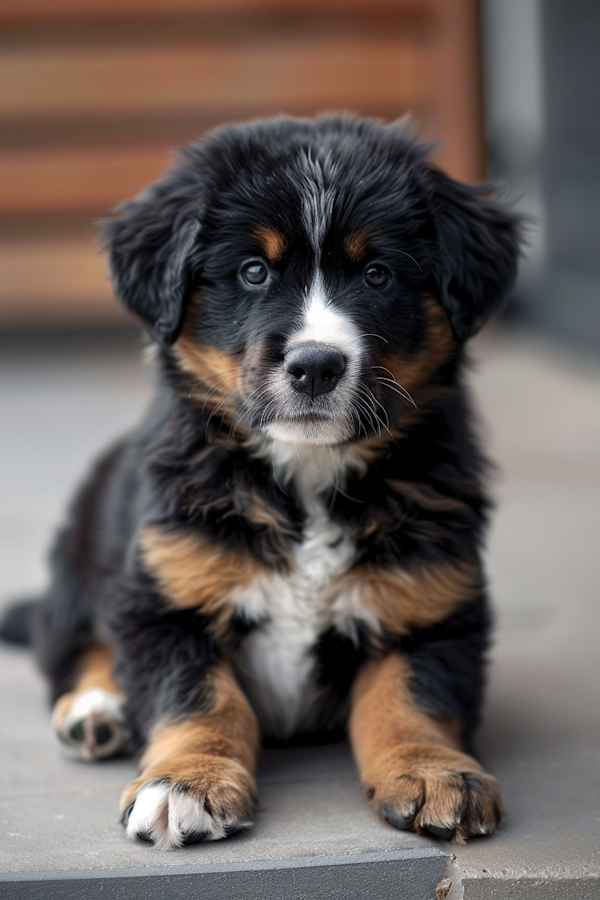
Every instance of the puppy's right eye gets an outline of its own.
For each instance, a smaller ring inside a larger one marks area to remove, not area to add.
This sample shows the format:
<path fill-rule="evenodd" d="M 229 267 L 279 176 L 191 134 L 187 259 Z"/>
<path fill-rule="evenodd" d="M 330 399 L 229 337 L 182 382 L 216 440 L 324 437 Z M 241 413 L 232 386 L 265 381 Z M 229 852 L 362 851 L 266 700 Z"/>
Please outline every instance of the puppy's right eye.
<path fill-rule="evenodd" d="M 267 280 L 269 274 L 266 264 L 259 259 L 252 259 L 244 263 L 240 270 L 240 276 L 245 283 L 250 286 L 259 286 L 264 284 Z"/>

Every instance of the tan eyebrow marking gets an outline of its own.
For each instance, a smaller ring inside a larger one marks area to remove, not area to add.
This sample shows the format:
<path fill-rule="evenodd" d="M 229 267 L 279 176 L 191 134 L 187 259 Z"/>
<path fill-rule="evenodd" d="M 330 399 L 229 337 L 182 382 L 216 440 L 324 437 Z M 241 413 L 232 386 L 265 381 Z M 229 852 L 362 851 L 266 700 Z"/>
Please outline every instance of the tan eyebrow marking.
<path fill-rule="evenodd" d="M 344 240 L 344 248 L 349 258 L 353 261 L 357 262 L 361 260 L 365 253 L 368 245 L 370 236 L 367 231 L 360 231 L 349 235 Z"/>
<path fill-rule="evenodd" d="M 254 229 L 254 234 L 258 239 L 268 259 L 273 262 L 278 260 L 282 257 L 287 245 L 286 237 L 279 231 L 271 226 L 263 225 L 259 225 Z"/>

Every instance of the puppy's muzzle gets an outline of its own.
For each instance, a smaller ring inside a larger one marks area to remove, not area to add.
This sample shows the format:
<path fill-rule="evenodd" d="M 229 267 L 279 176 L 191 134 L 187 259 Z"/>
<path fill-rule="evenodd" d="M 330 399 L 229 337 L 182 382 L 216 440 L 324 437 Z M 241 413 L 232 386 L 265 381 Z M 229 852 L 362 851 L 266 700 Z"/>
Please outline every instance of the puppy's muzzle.
<path fill-rule="evenodd" d="M 284 361 L 285 370 L 290 375 L 290 383 L 294 390 L 307 396 L 313 401 L 317 396 L 331 392 L 339 382 L 346 368 L 346 360 L 344 356 L 339 350 L 332 346 L 318 342 L 305 342 L 292 348 L 285 356 Z"/>

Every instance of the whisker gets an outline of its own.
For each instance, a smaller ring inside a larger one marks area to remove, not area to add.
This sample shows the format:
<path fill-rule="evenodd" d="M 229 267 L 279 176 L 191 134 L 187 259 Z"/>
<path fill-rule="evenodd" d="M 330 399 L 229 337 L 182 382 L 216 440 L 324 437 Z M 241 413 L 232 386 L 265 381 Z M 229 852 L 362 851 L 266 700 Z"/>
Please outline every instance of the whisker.
<path fill-rule="evenodd" d="M 381 438 L 381 428 L 385 429 L 394 440 L 394 436 L 389 427 L 389 419 L 386 411 L 386 417 L 388 420 L 388 424 L 386 424 L 371 406 L 371 411 L 373 416 L 378 424 L 377 433 Z"/>
<path fill-rule="evenodd" d="M 352 409 L 352 417 L 355 421 L 359 430 L 359 435 L 361 428 L 365 436 L 368 440 L 368 433 L 364 424 L 360 416 Z"/>
<path fill-rule="evenodd" d="M 394 375 L 387 367 L 376 365 L 371 367 L 371 369 L 381 369 L 389 374 L 390 378 L 388 379 L 376 375 L 377 380 L 383 384 L 390 382 L 392 382 L 386 386 L 390 387 L 395 386 L 398 390 L 397 392 L 413 405 L 416 410 L 417 405 L 408 390 L 398 383 Z"/>
<path fill-rule="evenodd" d="M 361 388 L 371 402 L 373 406 L 373 411 L 376 412 L 375 405 L 379 405 L 385 414 L 389 425 L 389 417 L 387 411 L 383 405 L 376 397 L 368 386 L 364 385 L 361 385 Z"/>
<path fill-rule="evenodd" d="M 228 440 L 230 439 L 237 425 L 241 420 L 248 406 L 259 401 L 262 397 L 268 393 L 268 388 L 263 386 L 257 388 L 250 393 L 241 404 L 234 417 L 228 434 Z"/>
<path fill-rule="evenodd" d="M 377 377 L 377 379 L 382 385 L 391 389 L 397 393 L 401 397 L 411 403 L 416 410 L 418 408 L 416 403 L 408 391 L 396 382 L 385 378 Z"/>
<path fill-rule="evenodd" d="M 228 384 L 236 380 L 237 376 L 233 376 L 232 378 L 228 379 L 228 381 L 220 385 L 214 387 L 209 390 L 205 397 L 204 401 L 202 405 L 201 412 L 203 414 L 209 401 L 214 395 Z M 229 397 L 233 395 L 234 392 L 230 392 Z"/>
<path fill-rule="evenodd" d="M 381 428 L 383 427 L 394 441 L 396 444 L 396 439 L 390 427 L 389 415 L 386 409 L 367 386 L 360 384 L 359 389 L 362 397 L 367 397 L 370 407 L 370 411 L 376 420 L 379 426 L 377 430 L 380 437 L 381 435 Z M 386 418 L 386 422 L 378 415 L 375 408 L 375 403 L 382 408 Z M 363 406 L 363 411 L 365 411 Z"/>
<path fill-rule="evenodd" d="M 367 417 L 370 425 L 378 434 L 378 436 L 381 436 L 381 427 L 380 429 L 381 422 L 371 407 L 371 410 L 359 396 L 356 401 L 358 406 Z"/>
<path fill-rule="evenodd" d="M 366 334 L 361 334 L 360 337 L 374 337 L 380 339 L 386 343 L 387 345 L 389 342 L 387 339 L 380 335 L 376 333 L 364 333 Z"/>
<path fill-rule="evenodd" d="M 418 262 L 412 255 L 405 251 L 399 250 L 399 249 L 381 245 L 381 249 L 384 250 L 406 256 L 416 265 L 419 271 L 423 271 L 422 268 Z"/>
<path fill-rule="evenodd" d="M 208 437 L 208 432 L 210 424 L 213 418 L 222 407 L 233 397 L 235 392 L 230 392 L 212 409 L 208 417 L 205 428 L 205 436 Z"/>

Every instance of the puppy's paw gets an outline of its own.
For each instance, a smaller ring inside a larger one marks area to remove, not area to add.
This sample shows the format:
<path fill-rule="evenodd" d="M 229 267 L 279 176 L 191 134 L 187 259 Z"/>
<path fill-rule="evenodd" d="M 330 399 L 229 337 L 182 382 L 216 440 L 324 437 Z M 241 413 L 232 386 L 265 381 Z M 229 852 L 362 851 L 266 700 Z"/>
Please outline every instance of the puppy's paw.
<path fill-rule="evenodd" d="M 441 747 L 418 744 L 407 744 L 399 746 L 395 754 L 388 754 L 386 760 L 380 763 L 369 792 L 378 811 L 391 825 L 404 830 L 413 830 L 420 834 L 428 834 L 463 845 L 469 837 L 493 833 L 500 826 L 504 813 L 497 783 L 493 777 L 484 773 L 474 759 L 462 753 Z"/>
<path fill-rule="evenodd" d="M 250 828 L 253 823 L 253 812 L 256 800 L 254 781 L 245 768 L 235 761 L 218 757 L 198 756 L 155 765 L 150 768 L 125 791 L 121 805 L 123 823 L 130 838 L 151 841 L 160 850 L 176 849 L 190 843 L 219 840 L 237 832 Z"/>
<path fill-rule="evenodd" d="M 129 734 L 124 715 L 125 698 L 120 695 L 112 693 L 101 688 L 93 688 L 88 690 L 64 695 L 56 702 L 52 717 L 52 727 L 63 748 L 69 755 L 82 760 L 91 761 L 112 756 L 128 750 Z"/>

